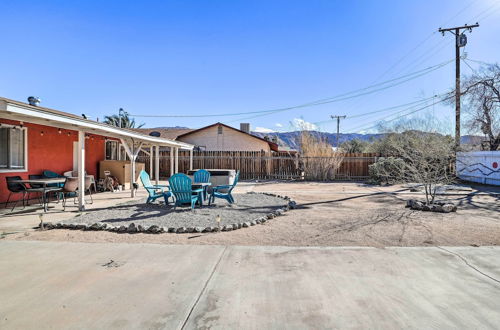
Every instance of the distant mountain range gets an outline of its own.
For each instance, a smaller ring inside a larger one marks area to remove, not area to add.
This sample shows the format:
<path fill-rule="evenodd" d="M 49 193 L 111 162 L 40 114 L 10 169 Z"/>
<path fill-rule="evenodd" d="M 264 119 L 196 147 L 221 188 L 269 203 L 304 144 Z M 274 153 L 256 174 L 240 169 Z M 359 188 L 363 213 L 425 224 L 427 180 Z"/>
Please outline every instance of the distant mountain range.
<path fill-rule="evenodd" d="M 277 141 L 280 146 L 284 146 L 293 149 L 299 149 L 299 140 L 301 132 L 299 131 L 294 131 L 292 132 L 278 132 L 268 133 L 252 132 L 253 135 L 263 138 L 267 136 L 271 138 L 273 137 L 277 137 L 278 141 Z M 368 134 L 346 133 L 339 133 L 339 140 L 341 145 L 344 142 L 352 140 L 357 139 L 365 141 L 371 141 L 382 138 L 385 134 Z M 337 137 L 336 133 L 321 132 L 315 131 L 310 131 L 311 134 L 326 140 L 327 142 L 333 146 L 337 146 Z"/>
<path fill-rule="evenodd" d="M 270 138 L 277 137 L 277 142 L 280 146 L 298 150 L 299 148 L 299 138 L 302 131 L 284 132 L 278 132 L 264 133 L 252 131 L 251 134 L 262 138 L 267 136 Z M 344 142 L 356 139 L 369 142 L 382 138 L 385 134 L 380 133 L 378 134 L 369 134 L 347 133 L 340 133 L 339 136 L 340 144 L 344 143 Z M 321 132 L 315 131 L 310 131 L 310 133 L 323 139 L 333 146 L 337 146 L 337 137 L 336 133 Z M 461 143 L 469 145 L 480 145 L 484 139 L 482 136 L 468 135 L 461 136 Z M 189 129 L 186 127 L 176 126 L 174 127 L 158 127 L 162 129 Z"/>
<path fill-rule="evenodd" d="M 253 135 L 263 138 L 266 136 L 271 137 L 277 137 L 279 145 L 291 148 L 292 149 L 299 149 L 299 139 L 301 132 L 299 131 L 292 132 L 278 132 L 268 133 L 252 132 Z M 339 140 L 341 145 L 344 142 L 356 139 L 369 142 L 382 138 L 386 134 L 369 134 L 347 133 L 339 133 Z M 333 146 L 337 146 L 337 134 L 333 133 L 313 131 L 309 131 L 314 135 L 326 140 L 326 141 Z M 484 138 L 480 136 L 469 135 L 461 136 L 461 144 L 474 145 L 480 145 Z"/>

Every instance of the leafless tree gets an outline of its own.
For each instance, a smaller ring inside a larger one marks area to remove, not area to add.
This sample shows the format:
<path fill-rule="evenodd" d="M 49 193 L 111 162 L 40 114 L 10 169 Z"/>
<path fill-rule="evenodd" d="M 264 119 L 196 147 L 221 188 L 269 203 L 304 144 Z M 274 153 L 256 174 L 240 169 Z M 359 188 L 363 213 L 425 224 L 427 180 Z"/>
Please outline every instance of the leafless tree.
<path fill-rule="evenodd" d="M 462 87 L 462 93 L 464 101 L 464 106 L 467 110 L 470 116 L 467 125 L 470 130 L 476 132 L 481 131 L 487 138 L 488 146 L 491 151 L 499 150 L 500 146 L 500 66 L 497 64 L 484 67 L 479 71 L 466 78 Z"/>
<path fill-rule="evenodd" d="M 431 120 L 425 128 L 422 121 L 409 120 L 406 122 L 400 122 L 379 143 L 387 148 L 384 154 L 391 157 L 396 157 L 402 160 L 401 166 L 381 167 L 377 170 L 382 171 L 381 176 L 393 177 L 395 181 L 420 184 L 424 187 L 426 199 L 426 203 L 430 205 L 434 203 L 438 186 L 451 183 L 455 177 L 451 167 L 454 162 L 453 139 L 449 136 L 444 136 L 431 127 L 435 124 Z M 414 130 L 415 122 L 418 122 L 419 130 Z"/>

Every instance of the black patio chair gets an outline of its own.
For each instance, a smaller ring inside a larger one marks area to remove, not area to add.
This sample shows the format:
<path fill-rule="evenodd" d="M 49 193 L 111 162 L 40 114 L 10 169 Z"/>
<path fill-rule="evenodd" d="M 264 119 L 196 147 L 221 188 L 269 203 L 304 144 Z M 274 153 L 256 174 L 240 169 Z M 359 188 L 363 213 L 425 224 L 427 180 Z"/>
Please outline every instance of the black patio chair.
<path fill-rule="evenodd" d="M 27 193 L 26 189 L 27 190 L 26 186 L 22 183 L 14 182 L 12 181 L 18 180 L 22 180 L 21 176 L 8 176 L 10 177 L 6 177 L 7 188 L 9 191 L 9 195 L 5 204 L 5 208 L 7 208 L 7 206 L 10 200 L 11 195 L 14 194 L 22 194 L 22 199 L 23 207 L 24 209 L 25 203 L 25 198 Z M 11 211 L 13 211 L 19 201 L 20 200 L 16 200 L 13 207 Z"/>
<path fill-rule="evenodd" d="M 42 205 L 42 196 L 44 191 L 43 186 L 42 184 L 29 183 L 29 187 L 26 188 L 27 196 L 28 203 L 29 203 L 30 197 L 30 193 L 39 193 L 38 197 L 40 205 L 41 203 Z M 44 177 L 41 175 L 28 175 L 29 180 L 37 179 L 41 179 Z"/>
<path fill-rule="evenodd" d="M 57 198 L 58 202 L 59 200 L 59 193 L 63 189 L 57 186 L 53 186 L 47 185 L 45 188 L 43 184 L 40 184 L 30 183 L 30 187 L 26 189 L 28 196 L 28 201 L 29 199 L 29 194 L 32 193 L 39 193 L 40 204 L 42 204 L 42 198 L 48 203 L 49 201 L 50 193 L 54 193 Z M 29 179 L 42 179 L 47 178 L 43 175 L 29 175 Z"/>

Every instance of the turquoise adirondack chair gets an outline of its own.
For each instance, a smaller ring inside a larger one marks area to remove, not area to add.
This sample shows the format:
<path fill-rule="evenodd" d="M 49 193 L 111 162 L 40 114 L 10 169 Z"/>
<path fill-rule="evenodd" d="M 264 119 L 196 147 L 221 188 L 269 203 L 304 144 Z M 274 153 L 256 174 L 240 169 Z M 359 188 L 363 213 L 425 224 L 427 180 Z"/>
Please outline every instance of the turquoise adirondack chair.
<path fill-rule="evenodd" d="M 168 205 L 168 198 L 172 196 L 172 193 L 169 191 L 164 191 L 164 187 L 165 188 L 169 187 L 165 185 L 153 185 L 150 180 L 148 173 L 143 170 L 142 169 L 139 176 L 142 183 L 144 187 L 147 191 L 148 193 L 148 197 L 146 203 L 150 203 L 161 197 L 163 197 L 166 205 Z"/>
<path fill-rule="evenodd" d="M 173 194 L 175 198 L 175 204 L 174 208 L 178 206 L 182 206 L 184 204 L 190 204 L 192 210 L 197 202 L 199 202 L 201 206 L 203 204 L 201 195 L 204 189 L 192 189 L 192 182 L 190 178 L 186 175 L 181 173 L 177 173 L 170 177 L 169 182 L 170 190 Z"/>
<path fill-rule="evenodd" d="M 210 196 L 209 203 L 209 205 L 214 202 L 215 198 L 219 198 L 227 200 L 230 204 L 234 203 L 234 199 L 231 193 L 234 188 L 237 184 L 239 179 L 239 170 L 236 174 L 234 181 L 232 185 L 223 185 L 217 186 L 212 188 L 212 192 Z M 227 192 L 223 192 L 220 190 L 227 190 Z"/>
<path fill-rule="evenodd" d="M 193 182 L 196 183 L 209 183 L 210 181 L 210 172 L 206 171 L 208 170 L 200 169 L 195 172 L 193 176 Z M 203 189 L 203 199 L 206 200 L 207 198 L 207 192 L 209 187 L 208 186 L 204 186 Z"/>

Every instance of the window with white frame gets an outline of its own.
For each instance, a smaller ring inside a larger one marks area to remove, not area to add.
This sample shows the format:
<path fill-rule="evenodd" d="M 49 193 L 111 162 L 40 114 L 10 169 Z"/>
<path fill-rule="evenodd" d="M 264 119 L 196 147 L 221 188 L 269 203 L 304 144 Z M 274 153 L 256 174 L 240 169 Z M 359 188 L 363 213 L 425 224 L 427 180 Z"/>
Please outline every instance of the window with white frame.
<path fill-rule="evenodd" d="M 22 171 L 27 169 L 27 129 L 22 127 L 6 125 L 2 124 L 0 127 L 0 171 Z"/>
<path fill-rule="evenodd" d="M 120 142 L 113 140 L 106 140 L 105 147 L 105 159 L 108 160 L 127 160 L 127 156 L 125 151 Z"/>

